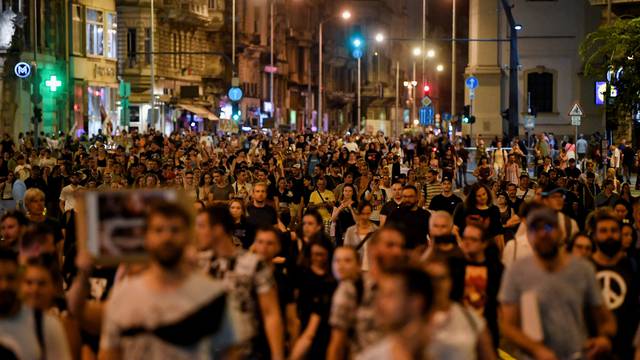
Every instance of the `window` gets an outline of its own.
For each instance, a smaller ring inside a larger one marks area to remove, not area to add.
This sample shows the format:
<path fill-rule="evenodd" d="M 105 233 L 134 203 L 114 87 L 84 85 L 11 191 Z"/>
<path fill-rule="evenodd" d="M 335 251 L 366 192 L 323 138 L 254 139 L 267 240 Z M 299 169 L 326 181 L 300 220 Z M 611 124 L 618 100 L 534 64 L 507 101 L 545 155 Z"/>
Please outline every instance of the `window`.
<path fill-rule="evenodd" d="M 530 97 L 530 105 L 535 112 L 553 112 L 554 87 L 553 85 L 554 77 L 552 73 L 548 72 L 532 72 L 527 75 L 527 90 Z"/>
<path fill-rule="evenodd" d="M 137 29 L 133 28 L 129 28 L 127 31 L 127 56 L 129 67 L 135 66 L 137 62 Z"/>
<path fill-rule="evenodd" d="M 219 10 L 218 0 L 208 0 L 208 5 L 210 10 Z"/>
<path fill-rule="evenodd" d="M 106 54 L 108 58 L 117 59 L 117 28 L 116 13 L 107 13 L 108 44 L 107 49 L 107 54 Z"/>
<path fill-rule="evenodd" d="M 179 52 L 178 46 L 178 42 L 177 33 L 173 33 L 172 35 L 173 39 L 173 59 L 172 64 L 174 69 L 178 68 L 178 50 Z"/>
<path fill-rule="evenodd" d="M 83 37 L 83 13 L 81 5 L 72 5 L 72 38 L 73 46 L 72 50 L 74 54 L 81 55 L 83 54 L 84 44 Z"/>
<path fill-rule="evenodd" d="M 145 52 L 145 64 L 151 64 L 151 54 L 152 50 L 151 41 L 151 29 L 149 28 L 145 28 L 144 50 Z"/>
<path fill-rule="evenodd" d="M 87 54 L 97 56 L 104 56 L 104 23 L 103 12 L 98 10 L 87 9 L 86 14 L 86 24 L 87 33 L 86 37 L 87 41 Z"/>

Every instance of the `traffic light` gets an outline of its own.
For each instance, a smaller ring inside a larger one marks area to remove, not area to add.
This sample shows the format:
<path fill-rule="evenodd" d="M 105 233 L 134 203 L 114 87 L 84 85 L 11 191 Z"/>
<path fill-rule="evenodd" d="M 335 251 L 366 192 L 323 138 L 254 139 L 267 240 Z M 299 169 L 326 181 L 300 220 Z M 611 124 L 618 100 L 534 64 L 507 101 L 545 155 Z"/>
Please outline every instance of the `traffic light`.
<path fill-rule="evenodd" d="M 430 94 L 431 89 L 431 85 L 428 83 L 424 83 L 423 87 L 424 95 L 426 96 Z"/>
<path fill-rule="evenodd" d="M 462 123 L 467 124 L 471 124 L 475 123 L 476 119 L 475 116 L 471 115 L 471 106 L 469 105 L 465 105 L 463 108 L 462 119 Z"/>
<path fill-rule="evenodd" d="M 231 117 L 235 122 L 239 122 L 241 118 L 241 112 L 237 103 L 234 102 L 232 105 L 232 113 Z"/>
<path fill-rule="evenodd" d="M 350 37 L 349 42 L 349 47 L 351 51 L 352 56 L 357 59 L 361 58 L 364 54 L 365 41 L 363 36 L 359 33 L 355 33 Z"/>

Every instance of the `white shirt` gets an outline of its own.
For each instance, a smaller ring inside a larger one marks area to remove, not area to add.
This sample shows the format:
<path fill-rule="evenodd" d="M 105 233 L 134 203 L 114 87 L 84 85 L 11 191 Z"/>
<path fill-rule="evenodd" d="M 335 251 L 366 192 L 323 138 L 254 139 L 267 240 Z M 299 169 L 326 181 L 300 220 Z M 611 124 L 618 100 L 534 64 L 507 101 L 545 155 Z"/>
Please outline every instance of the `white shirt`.
<path fill-rule="evenodd" d="M 461 305 L 457 303 L 452 303 L 448 311 L 439 311 L 434 314 L 431 321 L 434 327 L 433 338 L 428 349 L 429 358 L 434 359 L 459 359 L 472 360 L 477 358 L 477 354 L 476 349 L 479 336 L 486 327 L 484 320 L 477 315 L 474 311 L 465 308 Z"/>
<path fill-rule="evenodd" d="M 526 226 L 521 222 L 517 230 L 513 240 L 507 242 L 503 251 L 502 259 L 503 265 L 507 268 L 517 260 L 523 258 L 533 255 L 533 251 L 529 242 L 527 235 Z"/>
<path fill-rule="evenodd" d="M 41 348 L 38 342 L 35 324 L 34 312 L 30 307 L 22 306 L 18 313 L 11 317 L 0 319 L 0 345 L 12 351 L 20 359 L 38 359 L 45 358 L 41 353 Z M 47 359 L 71 359 L 71 355 L 63 326 L 58 319 L 43 312 L 42 323 L 44 342 Z"/>
<path fill-rule="evenodd" d="M 59 200 L 66 202 L 64 206 L 64 212 L 69 211 L 74 209 L 76 205 L 76 201 L 75 194 L 78 190 L 82 188 L 81 186 L 75 186 L 71 184 L 64 187 L 61 191 Z"/>

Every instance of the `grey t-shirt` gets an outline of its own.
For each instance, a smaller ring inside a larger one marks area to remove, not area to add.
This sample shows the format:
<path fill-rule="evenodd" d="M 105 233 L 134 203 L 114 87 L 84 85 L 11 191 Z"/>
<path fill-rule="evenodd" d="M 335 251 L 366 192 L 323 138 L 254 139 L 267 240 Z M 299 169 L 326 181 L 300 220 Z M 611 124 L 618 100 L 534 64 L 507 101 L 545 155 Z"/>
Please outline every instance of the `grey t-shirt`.
<path fill-rule="evenodd" d="M 558 271 L 551 273 L 545 270 L 537 263 L 534 256 L 518 259 L 512 266 L 507 269 L 504 275 L 499 295 L 499 301 L 504 304 L 520 305 L 523 293 L 534 293 L 537 301 L 543 336 L 543 344 L 553 350 L 559 358 L 564 359 L 569 358 L 582 351 L 588 336 L 585 321 L 585 311 L 588 307 L 601 305 L 603 301 L 601 293 L 595 277 L 595 272 L 592 266 L 584 260 L 573 257 L 568 258 L 566 265 Z"/>

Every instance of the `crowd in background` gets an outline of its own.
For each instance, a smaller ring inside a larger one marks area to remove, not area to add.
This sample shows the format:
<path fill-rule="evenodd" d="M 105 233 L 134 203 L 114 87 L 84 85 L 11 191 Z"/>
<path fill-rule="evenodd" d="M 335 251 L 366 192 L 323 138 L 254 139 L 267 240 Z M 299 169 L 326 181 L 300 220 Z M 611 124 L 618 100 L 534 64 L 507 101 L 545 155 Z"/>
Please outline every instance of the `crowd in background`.
<path fill-rule="evenodd" d="M 192 133 L 98 133 L 95 137 L 4 135 L 0 142 L 0 190 L 3 213 L 0 223 L 0 358 L 51 359 L 131 358 L 368 359 L 413 358 L 446 359 L 492 359 L 506 352 L 518 358 L 553 359 L 634 358 L 638 339 L 638 236 L 640 232 L 640 203 L 632 194 L 632 176 L 638 168 L 636 152 L 624 142 L 603 146 L 600 134 L 560 139 L 546 133 L 513 138 L 452 137 L 429 128 L 421 133 L 390 137 L 380 132 L 370 135 L 261 132 L 228 135 Z M 97 265 L 76 236 L 77 195 L 86 190 L 114 191 L 123 189 L 179 189 L 192 204 L 196 213 L 172 203 L 152 204 L 146 216 L 145 247 L 151 259 L 146 264 Z"/>

